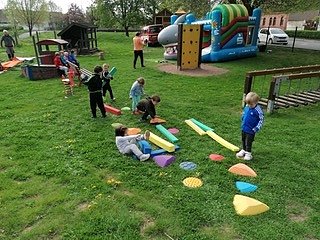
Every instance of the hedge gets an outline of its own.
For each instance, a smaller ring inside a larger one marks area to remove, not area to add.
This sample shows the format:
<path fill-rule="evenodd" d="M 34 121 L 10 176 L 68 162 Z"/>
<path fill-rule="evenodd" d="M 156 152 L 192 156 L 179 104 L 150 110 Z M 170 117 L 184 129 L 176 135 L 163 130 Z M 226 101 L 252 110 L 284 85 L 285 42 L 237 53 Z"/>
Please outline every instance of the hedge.
<path fill-rule="evenodd" d="M 304 30 L 298 30 L 297 33 L 296 37 L 298 38 L 311 39 L 319 39 L 320 41 L 320 31 Z M 293 30 L 286 30 L 285 32 L 287 33 L 289 37 L 294 37 L 295 31 Z"/>

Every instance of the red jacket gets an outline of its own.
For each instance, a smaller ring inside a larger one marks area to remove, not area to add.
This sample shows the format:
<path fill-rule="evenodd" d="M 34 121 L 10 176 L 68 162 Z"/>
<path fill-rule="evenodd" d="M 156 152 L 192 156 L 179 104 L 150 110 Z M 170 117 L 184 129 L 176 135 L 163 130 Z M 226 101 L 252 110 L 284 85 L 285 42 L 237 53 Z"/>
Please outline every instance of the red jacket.
<path fill-rule="evenodd" d="M 58 66 L 63 66 L 63 65 L 60 59 L 60 56 L 56 56 L 54 59 L 54 65 L 58 68 L 60 67 Z"/>

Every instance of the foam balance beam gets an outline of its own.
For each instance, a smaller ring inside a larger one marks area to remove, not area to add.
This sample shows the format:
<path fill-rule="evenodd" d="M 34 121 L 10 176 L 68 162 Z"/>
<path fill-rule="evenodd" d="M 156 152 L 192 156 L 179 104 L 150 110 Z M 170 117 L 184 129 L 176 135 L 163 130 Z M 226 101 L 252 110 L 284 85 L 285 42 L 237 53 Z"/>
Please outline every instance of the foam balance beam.
<path fill-rule="evenodd" d="M 206 133 L 213 139 L 220 144 L 228 149 L 230 149 L 232 151 L 236 152 L 240 150 L 239 147 L 236 146 L 228 142 L 222 138 L 212 131 L 207 131 Z"/>
<path fill-rule="evenodd" d="M 150 154 L 151 156 L 152 157 L 166 153 L 167 153 L 167 151 L 163 149 L 158 149 L 156 150 L 152 150 Z M 175 151 L 179 150 L 181 148 L 177 145 L 175 145 Z"/>
<path fill-rule="evenodd" d="M 206 132 L 207 131 L 213 131 L 215 130 L 211 128 L 193 118 L 190 119 L 190 120 L 199 127 Z"/>
<path fill-rule="evenodd" d="M 142 152 L 145 154 L 151 154 L 152 149 L 151 146 L 148 141 L 144 140 L 140 140 L 142 141 L 138 141 L 138 143 Z"/>
<path fill-rule="evenodd" d="M 121 115 L 121 110 L 120 110 L 109 105 L 104 104 L 104 105 L 106 112 L 113 113 L 111 114 L 117 115 Z"/>
<path fill-rule="evenodd" d="M 241 195 L 235 195 L 234 197 L 233 204 L 236 211 L 238 215 L 244 216 L 255 215 L 265 212 L 269 210 L 269 207 L 265 204 L 257 200 L 256 199 Z"/>
<path fill-rule="evenodd" d="M 204 135 L 207 133 L 204 131 L 194 123 L 190 120 L 185 120 L 185 123 L 188 125 L 200 135 Z"/>
<path fill-rule="evenodd" d="M 114 75 L 117 71 L 118 70 L 114 67 L 113 66 L 109 72 L 109 73 L 113 78 Z"/>
<path fill-rule="evenodd" d="M 159 124 L 157 125 L 156 126 L 156 127 L 170 142 L 175 143 L 179 140 L 178 139 L 164 127 L 160 124 Z"/>
<path fill-rule="evenodd" d="M 159 147 L 164 149 L 169 152 L 174 152 L 175 150 L 175 146 L 171 143 L 154 134 L 151 131 L 150 134 L 149 141 L 153 143 Z"/>

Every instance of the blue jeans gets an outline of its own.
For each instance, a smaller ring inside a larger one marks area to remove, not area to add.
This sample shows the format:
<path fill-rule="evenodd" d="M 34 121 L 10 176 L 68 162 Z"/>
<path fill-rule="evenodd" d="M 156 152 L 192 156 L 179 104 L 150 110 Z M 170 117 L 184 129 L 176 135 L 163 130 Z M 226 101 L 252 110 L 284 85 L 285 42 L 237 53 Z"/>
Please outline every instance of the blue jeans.
<path fill-rule="evenodd" d="M 137 109 L 137 105 L 139 102 L 141 98 L 141 96 L 139 95 L 137 96 L 132 96 L 132 111 L 136 111 Z"/>

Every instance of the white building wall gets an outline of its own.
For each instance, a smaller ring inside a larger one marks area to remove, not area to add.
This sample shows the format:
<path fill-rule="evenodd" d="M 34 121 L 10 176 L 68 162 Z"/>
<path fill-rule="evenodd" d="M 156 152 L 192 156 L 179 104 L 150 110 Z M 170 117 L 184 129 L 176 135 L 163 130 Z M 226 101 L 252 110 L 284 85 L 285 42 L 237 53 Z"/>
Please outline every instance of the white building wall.
<path fill-rule="evenodd" d="M 296 28 L 297 26 L 298 28 L 298 30 L 304 30 L 304 27 L 305 21 L 290 21 L 290 19 L 287 23 L 287 30 L 295 30 Z"/>

